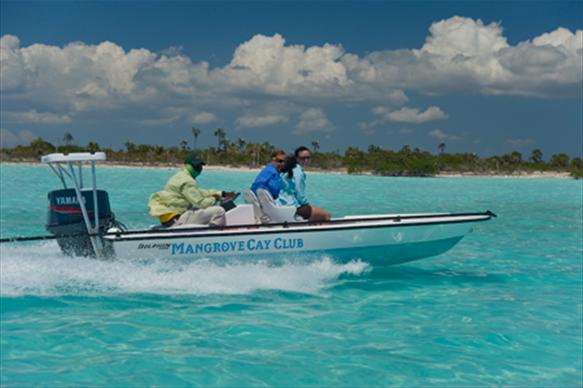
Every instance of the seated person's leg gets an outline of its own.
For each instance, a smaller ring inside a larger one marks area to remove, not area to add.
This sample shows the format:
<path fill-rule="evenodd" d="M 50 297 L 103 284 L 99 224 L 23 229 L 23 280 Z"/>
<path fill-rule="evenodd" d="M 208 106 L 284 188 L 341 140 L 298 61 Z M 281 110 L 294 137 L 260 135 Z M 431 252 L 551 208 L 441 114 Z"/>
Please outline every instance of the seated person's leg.
<path fill-rule="evenodd" d="M 209 224 L 214 225 L 225 225 L 225 212 L 223 208 L 219 206 L 212 206 L 205 209 L 190 210 L 182 214 L 178 219 L 174 225 L 175 226 L 194 224 L 201 224 L 205 225 Z"/>
<path fill-rule="evenodd" d="M 303 219 L 308 220 L 310 219 L 312 212 L 312 206 L 308 204 L 306 204 L 301 206 L 296 210 L 296 214 L 303 218 Z"/>
<path fill-rule="evenodd" d="M 199 223 L 221 226 L 225 225 L 225 210 L 220 206 L 213 206 L 203 209 L 199 209 L 197 212 L 199 215 L 201 222 Z"/>
<path fill-rule="evenodd" d="M 312 206 L 311 209 L 312 209 L 311 214 L 309 218 L 310 221 L 329 221 L 331 218 L 331 214 L 323 209 L 316 207 Z"/>
<path fill-rule="evenodd" d="M 197 218 L 195 214 L 197 212 L 193 210 L 189 210 L 180 215 L 180 216 L 172 226 L 178 226 L 192 224 L 198 223 L 194 221 L 197 219 Z"/>

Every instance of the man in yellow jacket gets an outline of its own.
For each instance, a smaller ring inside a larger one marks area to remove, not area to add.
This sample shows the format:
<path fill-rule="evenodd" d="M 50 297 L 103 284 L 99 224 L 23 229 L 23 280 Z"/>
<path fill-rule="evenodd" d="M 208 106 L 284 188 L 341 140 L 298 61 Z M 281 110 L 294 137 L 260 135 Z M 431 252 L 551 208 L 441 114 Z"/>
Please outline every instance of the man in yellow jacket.
<path fill-rule="evenodd" d="M 164 189 L 151 195 L 148 203 L 150 216 L 159 218 L 161 223 L 165 226 L 177 226 L 191 224 L 200 224 L 225 225 L 225 210 L 220 206 L 216 206 L 222 196 L 234 194 L 211 189 L 207 190 L 197 187 L 196 177 L 200 175 L 205 164 L 195 153 L 191 153 L 185 160 L 184 168 L 169 179 Z"/>

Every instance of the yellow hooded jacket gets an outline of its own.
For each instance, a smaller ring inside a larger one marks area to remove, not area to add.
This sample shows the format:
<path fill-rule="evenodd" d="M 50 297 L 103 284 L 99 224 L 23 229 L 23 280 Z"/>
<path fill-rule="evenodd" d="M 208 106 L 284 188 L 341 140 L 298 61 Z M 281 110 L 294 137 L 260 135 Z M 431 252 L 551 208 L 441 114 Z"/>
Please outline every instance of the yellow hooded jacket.
<path fill-rule="evenodd" d="M 151 195 L 148 202 L 149 210 L 149 214 L 154 217 L 159 217 L 163 223 L 176 215 L 179 215 L 193 208 L 206 208 L 215 204 L 216 200 L 213 195 L 221 195 L 221 191 L 211 189 L 207 190 L 198 188 L 196 181 L 185 168 L 175 174 L 167 183 L 164 189 Z"/>

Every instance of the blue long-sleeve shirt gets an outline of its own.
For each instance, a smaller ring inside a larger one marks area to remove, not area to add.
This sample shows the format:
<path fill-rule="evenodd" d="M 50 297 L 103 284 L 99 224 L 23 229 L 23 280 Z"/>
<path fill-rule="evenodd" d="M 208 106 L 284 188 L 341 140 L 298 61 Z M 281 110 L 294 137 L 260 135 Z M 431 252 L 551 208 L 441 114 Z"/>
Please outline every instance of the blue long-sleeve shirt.
<path fill-rule="evenodd" d="M 277 203 L 281 206 L 295 206 L 297 209 L 303 205 L 308 204 L 308 200 L 305 194 L 306 184 L 306 176 L 303 167 L 299 164 L 294 167 L 292 178 L 289 178 L 287 173 L 281 175 L 281 191 Z"/>
<path fill-rule="evenodd" d="M 264 169 L 259 173 L 252 185 L 251 189 L 255 194 L 258 188 L 266 189 L 272 196 L 274 200 L 278 198 L 281 188 L 281 179 L 279 173 L 272 163 L 268 163 Z"/>

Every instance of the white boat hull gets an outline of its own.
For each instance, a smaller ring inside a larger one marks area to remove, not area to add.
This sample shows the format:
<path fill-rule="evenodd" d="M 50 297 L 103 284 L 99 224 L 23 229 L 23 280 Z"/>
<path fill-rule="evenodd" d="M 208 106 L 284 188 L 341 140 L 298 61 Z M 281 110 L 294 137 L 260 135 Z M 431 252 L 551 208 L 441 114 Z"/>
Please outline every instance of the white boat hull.
<path fill-rule="evenodd" d="M 305 224 L 265 227 L 233 227 L 219 230 L 207 229 L 193 231 L 176 229 L 171 232 L 158 233 L 154 232 L 109 236 L 104 237 L 111 241 L 117 257 L 146 259 L 163 258 L 181 258 L 190 259 L 211 258 L 216 259 L 236 257 L 242 259 L 264 259 L 275 260 L 314 253 L 320 254 L 328 254 L 341 259 L 353 259 L 358 258 L 377 264 L 390 265 L 438 255 L 450 249 L 468 233 L 475 222 L 487 220 L 491 216 L 483 215 L 464 216 L 444 215 L 428 219 L 416 218 L 349 221 L 336 224 L 309 225 Z"/>

